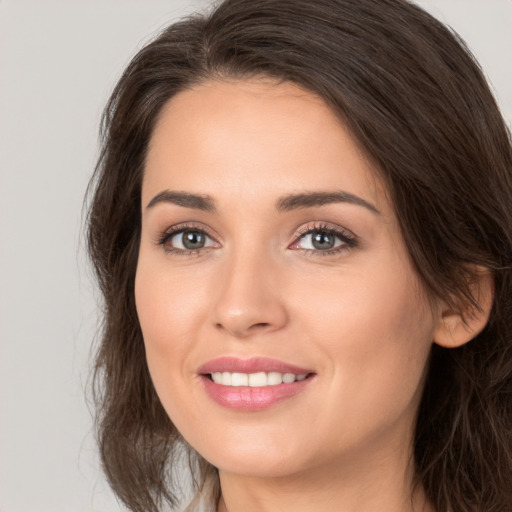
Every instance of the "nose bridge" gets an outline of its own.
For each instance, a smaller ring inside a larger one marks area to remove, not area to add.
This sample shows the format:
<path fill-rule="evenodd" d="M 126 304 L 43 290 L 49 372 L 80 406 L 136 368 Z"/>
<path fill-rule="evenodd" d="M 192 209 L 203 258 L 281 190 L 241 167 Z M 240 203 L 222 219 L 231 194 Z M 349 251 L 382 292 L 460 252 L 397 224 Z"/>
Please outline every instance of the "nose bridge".
<path fill-rule="evenodd" d="M 218 277 L 219 287 L 214 308 L 214 321 L 217 328 L 222 329 L 237 337 L 245 337 L 257 332 L 277 330 L 287 322 L 287 314 L 285 306 L 281 299 L 275 279 L 278 273 L 278 264 L 269 252 L 261 247 L 256 247 L 251 242 L 233 249 L 224 262 L 224 267 Z"/>

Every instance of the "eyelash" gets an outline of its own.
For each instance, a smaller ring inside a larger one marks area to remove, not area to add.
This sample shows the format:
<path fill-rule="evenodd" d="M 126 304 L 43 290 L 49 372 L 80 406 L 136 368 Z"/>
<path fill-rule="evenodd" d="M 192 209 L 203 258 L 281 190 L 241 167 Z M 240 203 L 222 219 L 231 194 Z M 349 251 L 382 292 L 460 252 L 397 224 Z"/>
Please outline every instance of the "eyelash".
<path fill-rule="evenodd" d="M 358 245 L 357 237 L 353 233 L 346 229 L 342 228 L 333 228 L 324 223 L 315 223 L 306 226 L 300 230 L 295 240 L 291 245 L 297 244 L 301 239 L 315 231 L 334 236 L 343 243 L 339 246 L 329 250 L 311 249 L 294 249 L 302 254 L 310 256 L 328 256 L 336 254 L 352 249 Z M 211 247 L 196 249 L 185 250 L 166 245 L 174 236 L 189 230 L 203 234 L 215 241 L 215 239 L 207 229 L 191 224 L 181 224 L 171 227 L 159 236 L 157 244 L 163 246 L 166 253 L 179 256 L 190 257 L 200 255 L 203 251 L 211 249 Z"/>
<path fill-rule="evenodd" d="M 339 246 L 328 250 L 302 249 L 294 249 L 303 254 L 311 256 L 328 256 L 338 254 L 349 250 L 356 247 L 358 243 L 357 237 L 350 231 L 344 228 L 339 227 L 335 228 L 321 222 L 319 223 L 315 223 L 306 226 L 299 231 L 297 239 L 292 245 L 295 245 L 300 239 L 313 232 L 317 231 L 324 234 L 333 235 L 343 243 Z"/>

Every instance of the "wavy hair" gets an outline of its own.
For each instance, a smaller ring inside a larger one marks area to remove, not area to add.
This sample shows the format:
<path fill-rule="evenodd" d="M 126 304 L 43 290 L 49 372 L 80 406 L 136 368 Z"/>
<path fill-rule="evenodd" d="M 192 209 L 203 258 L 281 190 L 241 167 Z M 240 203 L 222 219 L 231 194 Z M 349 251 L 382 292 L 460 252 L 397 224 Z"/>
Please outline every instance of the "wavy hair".
<path fill-rule="evenodd" d="M 88 249 L 104 299 L 104 321 L 94 369 L 98 440 L 104 469 L 114 492 L 132 512 L 158 512 L 165 505 L 176 506 L 185 486 L 178 473 L 184 459 L 189 461 L 191 481 L 197 500 L 202 495 L 213 508 L 219 496 L 218 473 L 185 443 L 162 408 L 150 378 L 133 294 L 140 232 L 140 197 L 145 158 L 154 125 L 165 103 L 178 92 L 210 79 L 262 76 L 295 83 L 322 98 L 357 139 L 388 188 L 414 267 L 431 296 L 448 300 L 463 310 L 467 304 L 477 305 L 471 293 L 471 267 L 482 266 L 493 272 L 495 287 L 494 303 L 487 327 L 469 343 L 455 350 L 434 346 L 414 436 L 416 478 L 438 511 L 471 512 L 509 512 L 512 508 L 512 158 L 511 137 L 477 62 L 457 35 L 414 4 L 401 0 L 224 0 L 205 14 L 195 14 L 169 26 L 134 57 L 116 86 L 104 112 L 101 132 L 102 148 L 90 189 Z"/>

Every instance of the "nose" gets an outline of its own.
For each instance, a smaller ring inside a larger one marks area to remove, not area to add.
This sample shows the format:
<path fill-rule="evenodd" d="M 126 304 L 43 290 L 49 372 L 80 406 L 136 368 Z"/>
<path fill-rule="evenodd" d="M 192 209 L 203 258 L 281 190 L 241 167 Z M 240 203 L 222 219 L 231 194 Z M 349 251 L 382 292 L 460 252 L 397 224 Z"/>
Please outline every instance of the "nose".
<path fill-rule="evenodd" d="M 226 262 L 225 271 L 218 275 L 219 284 L 218 292 L 213 311 L 213 319 L 216 329 L 224 331 L 234 337 L 239 338 L 247 338 L 255 335 L 274 332 L 284 327 L 288 321 L 288 315 L 277 280 L 278 270 L 267 260 L 255 254 L 248 256 L 247 254 L 238 256 Z"/>

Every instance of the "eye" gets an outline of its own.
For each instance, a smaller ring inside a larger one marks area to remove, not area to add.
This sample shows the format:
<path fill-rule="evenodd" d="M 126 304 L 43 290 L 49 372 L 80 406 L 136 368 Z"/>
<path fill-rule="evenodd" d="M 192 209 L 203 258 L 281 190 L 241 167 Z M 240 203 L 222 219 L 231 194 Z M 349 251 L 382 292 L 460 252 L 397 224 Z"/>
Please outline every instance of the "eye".
<path fill-rule="evenodd" d="M 216 247 L 219 245 L 206 232 L 205 230 L 194 227 L 189 227 L 177 226 L 162 234 L 161 238 L 159 239 L 158 243 L 163 246 L 167 252 L 185 255 L 189 255 L 198 254 L 201 250 L 210 248 L 211 247 Z"/>
<path fill-rule="evenodd" d="M 297 241 L 292 244 L 291 249 L 320 253 L 327 255 L 340 252 L 356 246 L 357 242 L 355 235 L 346 229 L 340 228 L 336 228 L 325 225 L 317 225 L 307 227 L 301 231 L 300 235 Z"/>
<path fill-rule="evenodd" d="M 314 230 L 311 233 L 301 236 L 301 241 L 304 241 L 306 243 L 302 243 L 301 247 L 305 249 L 329 250 L 342 245 L 342 241 L 332 233 L 323 232 L 323 231 Z"/>
<path fill-rule="evenodd" d="M 209 238 L 205 233 L 197 230 L 186 230 L 177 233 L 171 237 L 169 241 L 173 247 L 178 249 L 185 250 L 195 250 L 203 248 L 207 246 L 207 242 Z"/>

